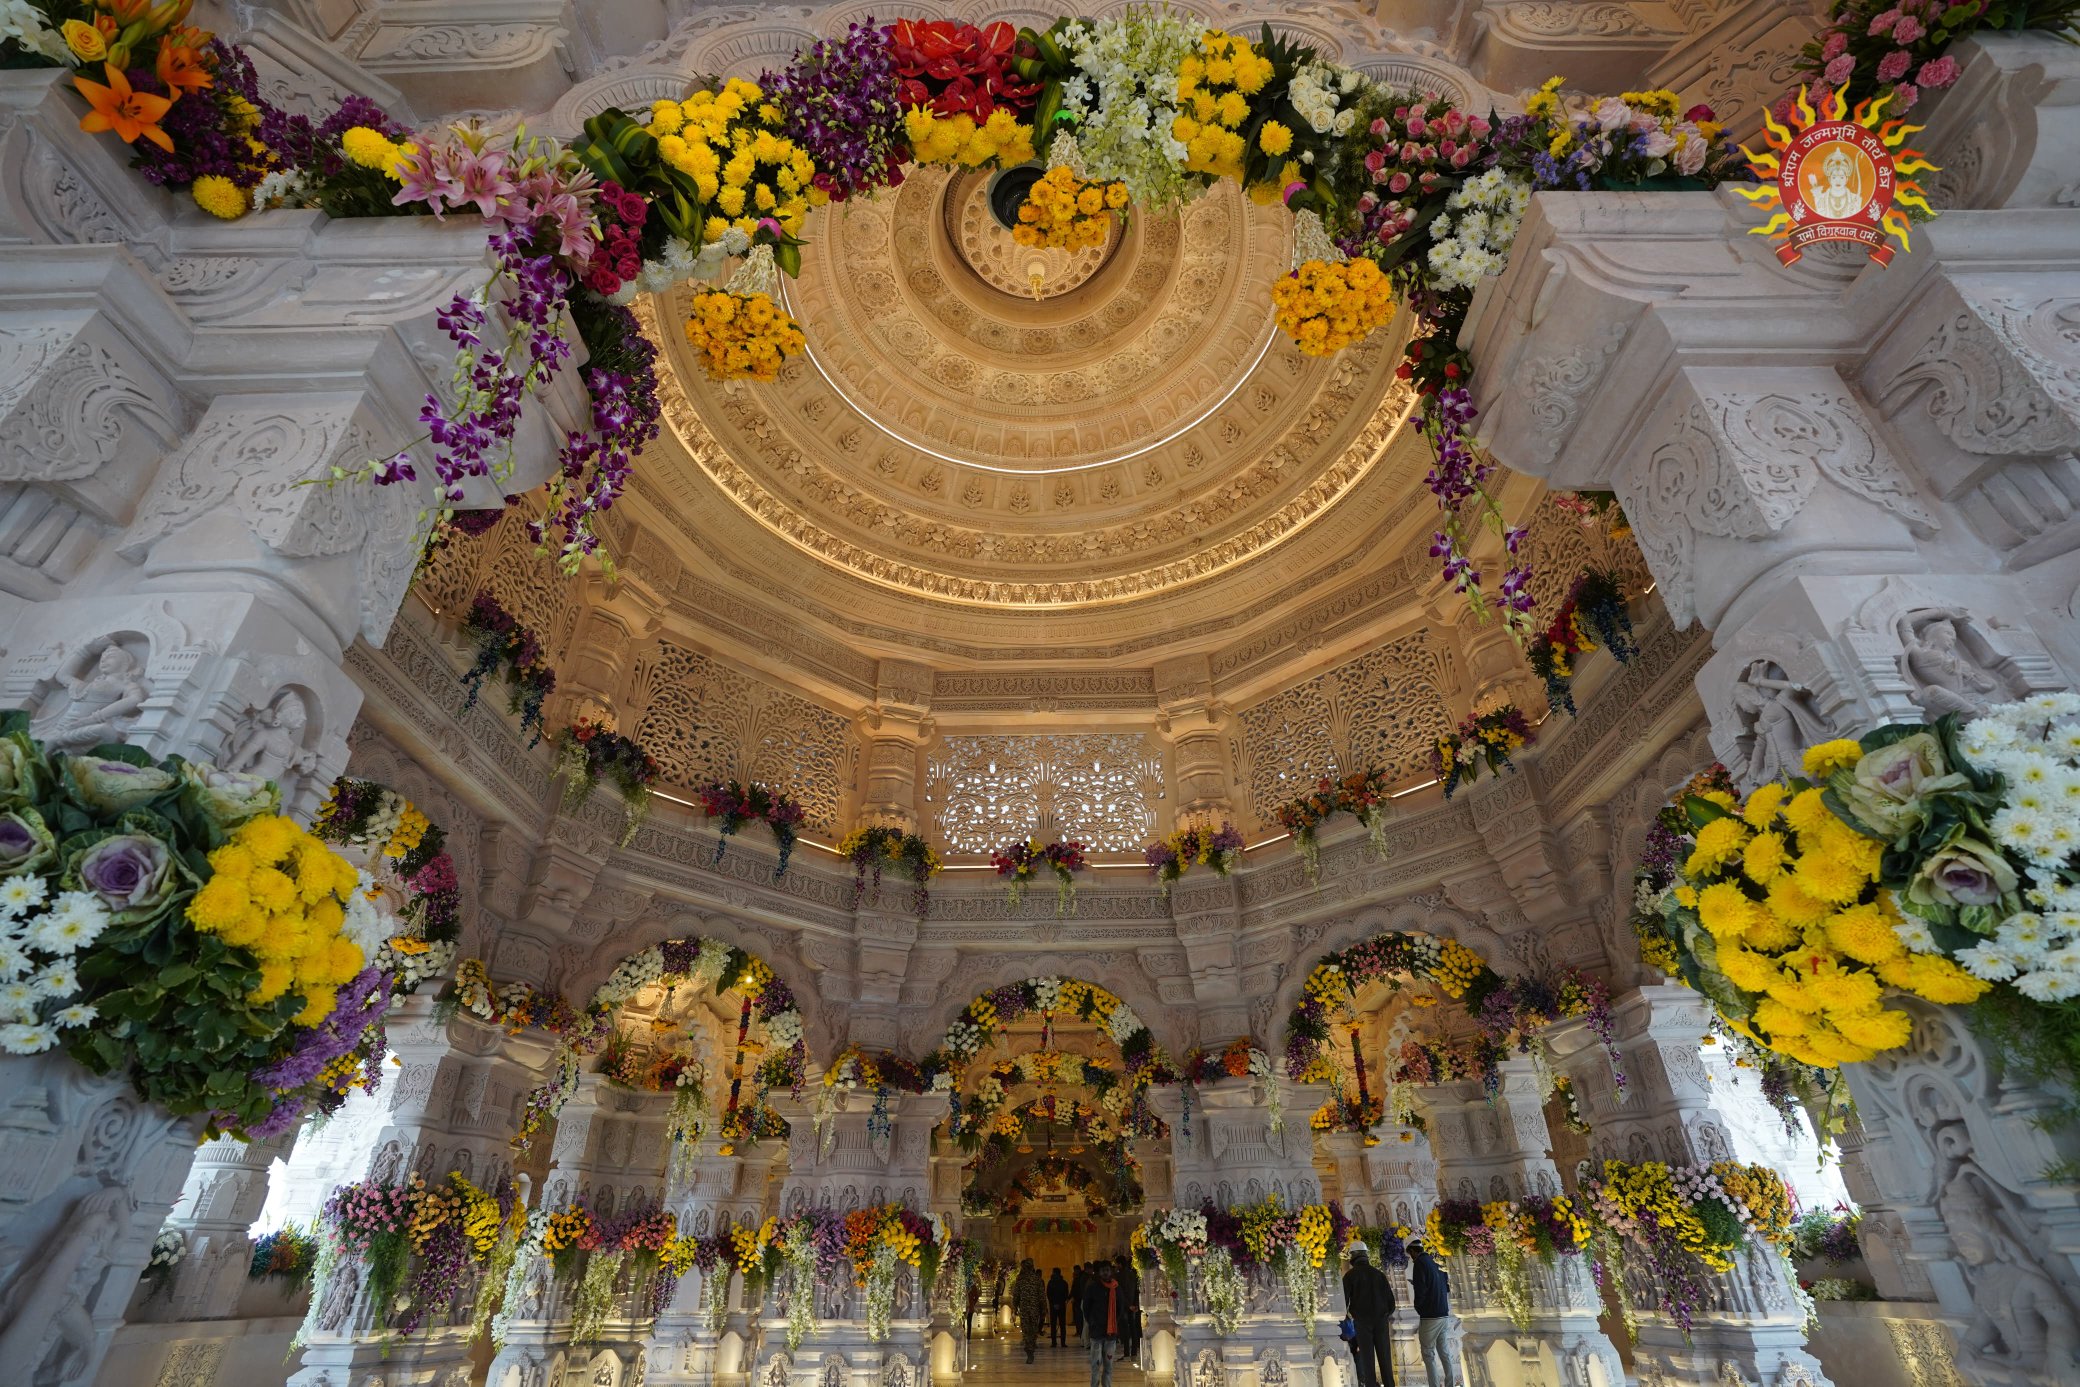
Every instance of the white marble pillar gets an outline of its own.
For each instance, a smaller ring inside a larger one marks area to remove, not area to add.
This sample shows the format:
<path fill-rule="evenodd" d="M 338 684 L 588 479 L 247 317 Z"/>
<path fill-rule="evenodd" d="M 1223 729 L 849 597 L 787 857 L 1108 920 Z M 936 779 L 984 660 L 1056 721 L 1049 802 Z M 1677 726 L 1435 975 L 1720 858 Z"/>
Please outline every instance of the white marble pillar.
<path fill-rule="evenodd" d="M 706 1312 L 708 1287 L 704 1273 L 693 1269 L 682 1277 L 669 1304 L 657 1316 L 646 1340 L 647 1382 L 658 1387 L 707 1387 L 744 1380 L 757 1306 L 749 1302 L 742 1278 L 725 1269 L 718 1274 L 723 1277 L 724 1319 L 719 1326 L 712 1325 Z M 771 1143 L 760 1143 L 739 1155 L 702 1157 L 694 1162 L 688 1183 L 669 1197 L 682 1234 L 707 1238 L 729 1227 L 756 1227 L 769 1212 L 769 1179 L 780 1153 Z"/>
<path fill-rule="evenodd" d="M 1473 1387 L 1570 1387 L 1576 1383 L 1624 1381 L 1619 1354 L 1598 1324 L 1601 1300 L 1584 1257 L 1559 1256 L 1549 1264 L 1527 1256 L 1529 1323 L 1521 1328 L 1505 1309 L 1496 1257 L 1462 1255 L 1446 1262 L 1453 1277 L 1453 1310 L 1461 1321 L 1461 1361 Z M 1560 1195 L 1563 1181 L 1551 1158 L 1540 1080 L 1529 1057 L 1503 1061 L 1500 1086 L 1492 1096 L 1475 1080 L 1419 1089 L 1428 1116 L 1440 1199 L 1486 1201 Z"/>
<path fill-rule="evenodd" d="M 258 1219 L 268 1197 L 270 1168 L 277 1159 L 287 1159 L 297 1144 L 298 1130 L 264 1142 L 248 1143 L 225 1137 L 206 1142 L 198 1150 L 169 1225 L 184 1232 L 188 1250 L 176 1270 L 171 1293 L 165 1303 L 165 1318 L 182 1320 L 216 1320 L 238 1315 L 253 1251 L 248 1231 Z"/>

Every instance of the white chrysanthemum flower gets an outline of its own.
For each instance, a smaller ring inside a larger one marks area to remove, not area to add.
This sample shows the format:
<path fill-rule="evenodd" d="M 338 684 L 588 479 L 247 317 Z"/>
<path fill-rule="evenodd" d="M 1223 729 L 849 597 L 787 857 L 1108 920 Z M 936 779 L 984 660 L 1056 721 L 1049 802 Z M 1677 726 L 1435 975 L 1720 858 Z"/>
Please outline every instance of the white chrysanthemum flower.
<path fill-rule="evenodd" d="M 75 994 L 79 987 L 76 970 L 70 962 L 62 960 L 47 965 L 30 977 L 29 982 L 40 997 L 56 1000 L 65 1000 Z"/>
<path fill-rule="evenodd" d="M 48 898 L 48 886 L 44 879 L 35 875 L 23 874 L 0 880 L 0 918 L 16 918 L 41 905 Z"/>
<path fill-rule="evenodd" d="M 33 983 L 24 978 L 0 984 L 0 1018 L 9 1021 L 34 1020 L 41 998 Z"/>
<path fill-rule="evenodd" d="M 52 1018 L 52 1024 L 63 1029 L 72 1029 L 92 1023 L 98 1016 L 98 1009 L 90 1004 L 74 1004 L 58 1010 Z"/>
<path fill-rule="evenodd" d="M 1917 917 L 1904 917 L 1894 925 L 1894 933 L 1909 950 L 1918 953 L 1939 953 L 1944 952 L 1926 923 Z"/>
<path fill-rule="evenodd" d="M 0 1025 L 0 1049 L 10 1054 L 23 1055 L 35 1054 L 52 1048 L 57 1042 L 57 1032 L 47 1025 L 15 1023 Z"/>
<path fill-rule="evenodd" d="M 2040 960 L 2051 943 L 2051 933 L 2040 916 L 2030 913 L 2022 913 L 2009 918 L 1997 930 L 1993 942 L 2012 958 L 2025 965 L 2034 964 Z"/>
<path fill-rule="evenodd" d="M 2044 970 L 2027 974 L 2015 981 L 2015 989 L 2034 1000 L 2047 1003 L 2062 1001 L 2080 995 L 2080 972 L 2069 972 Z"/>
<path fill-rule="evenodd" d="M 1997 944 L 1989 942 L 1975 945 L 1956 954 L 1955 961 L 1974 976 L 1987 981 L 2004 981 L 2015 977 L 2020 970 L 2019 963 Z"/>

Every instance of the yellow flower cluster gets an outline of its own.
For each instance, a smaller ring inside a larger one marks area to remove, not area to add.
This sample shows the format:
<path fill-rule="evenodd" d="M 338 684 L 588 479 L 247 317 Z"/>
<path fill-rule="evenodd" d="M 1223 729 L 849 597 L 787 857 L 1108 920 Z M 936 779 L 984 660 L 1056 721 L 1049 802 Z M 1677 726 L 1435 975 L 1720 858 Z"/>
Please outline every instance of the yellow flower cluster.
<path fill-rule="evenodd" d="M 919 164 L 947 164 L 974 168 L 994 163 L 1007 168 L 1032 161 L 1036 156 L 1032 126 L 1020 124 L 1008 109 L 999 107 L 980 125 L 968 114 L 942 118 L 927 108 L 913 107 L 905 113 L 905 126 L 914 161 Z"/>
<path fill-rule="evenodd" d="M 1864 1059 L 1908 1043 L 1911 1022 L 1905 1012 L 1883 1006 L 1884 987 L 1895 987 L 1942 1004 L 1974 1001 L 1988 986 L 1942 956 L 1910 953 L 1894 928 L 1902 920 L 1889 893 L 1876 884 L 1884 844 L 1857 831 L 1829 811 L 1818 788 L 1771 782 L 1757 788 L 1743 804 L 1718 791 L 1701 797 L 1728 812 L 1698 828 L 1677 897 L 1713 940 L 1716 968 L 1753 1000 L 1750 1018 L 1735 1024 L 1758 1043 L 1801 1062 L 1826 1068 Z M 1815 748 L 1808 764 L 1817 774 L 1855 762 L 1856 742 L 1834 742 Z"/>
<path fill-rule="evenodd" d="M 207 174 L 196 178 L 190 186 L 190 193 L 197 205 L 213 216 L 226 220 L 238 219 L 251 208 L 250 195 L 225 175 Z"/>
<path fill-rule="evenodd" d="M 1172 135 L 1186 146 L 1186 170 L 1239 180 L 1243 178 L 1248 146 L 1242 131 L 1251 119 L 1250 97 L 1263 89 L 1273 75 L 1273 64 L 1247 41 L 1214 29 L 1203 34 L 1198 50 L 1180 60 L 1175 99 L 1181 114 L 1173 121 Z M 1275 121 L 1264 122 L 1258 141 L 1266 153 L 1276 157 L 1285 154 L 1293 142 L 1291 130 Z"/>
<path fill-rule="evenodd" d="M 777 1221 L 769 1216 L 757 1230 L 746 1224 L 734 1225 L 730 1231 L 735 1263 L 740 1270 L 750 1267 L 776 1239 Z"/>
<path fill-rule="evenodd" d="M 1331 1007 L 1351 995 L 1349 984 L 1341 966 L 1333 963 L 1323 962 L 1316 965 L 1311 971 L 1304 985 L 1306 992 Z"/>
<path fill-rule="evenodd" d="M 732 77 L 718 90 L 696 90 L 683 101 L 655 101 L 646 130 L 657 139 L 660 158 L 692 180 L 708 212 L 703 225 L 703 240 L 718 241 L 732 226 L 750 236 L 761 218 L 773 217 L 790 236 L 800 233 L 809 207 L 823 204 L 828 196 L 812 183 L 817 169 L 807 153 L 776 129 L 781 116 L 755 83 Z"/>
<path fill-rule="evenodd" d="M 357 869 L 287 817 L 261 817 L 241 825 L 227 842 L 209 855 L 212 876 L 190 901 L 186 918 L 198 932 L 217 935 L 225 944 L 249 950 L 259 961 L 260 980 L 250 999 L 264 1005 L 294 990 L 306 1003 L 293 1022 L 300 1026 L 315 1026 L 333 1011 L 338 986 L 354 978 L 366 964 L 361 949 L 342 933 L 345 903 L 358 885 Z"/>
<path fill-rule="evenodd" d="M 572 1246 L 588 1232 L 592 1221 L 582 1212 L 572 1209 L 563 1209 L 550 1214 L 543 1235 L 543 1246 L 545 1250 L 553 1253 Z"/>
<path fill-rule="evenodd" d="M 499 1207 L 498 1201 L 458 1172 L 451 1172 L 450 1179 L 462 1201 L 462 1229 L 473 1250 L 480 1257 L 490 1253 L 498 1241 L 505 1221 Z"/>
<path fill-rule="evenodd" d="M 774 380 L 784 359 L 805 351 L 805 339 L 797 323 L 762 292 L 746 296 L 720 291 L 707 291 L 694 295 L 685 331 L 691 345 L 700 353 L 711 379 L 722 381 L 737 379 Z"/>
<path fill-rule="evenodd" d="M 1333 1226 L 1329 1212 L 1324 1205 L 1311 1204 L 1301 1210 L 1295 1240 L 1298 1247 L 1307 1254 L 1311 1266 L 1318 1269 L 1325 1265 Z"/>
<path fill-rule="evenodd" d="M 1709 1230 L 1690 1201 L 1677 1193 L 1669 1166 L 1656 1160 L 1634 1164 L 1607 1160 L 1604 1167 L 1604 1193 L 1627 1217 L 1637 1221 L 1644 1213 L 1653 1213 L 1657 1227 L 1674 1238 L 1683 1249 L 1698 1257 L 1711 1272 L 1727 1272 L 1734 1266 L 1732 1255 L 1740 1243 L 1723 1241 Z"/>
<path fill-rule="evenodd" d="M 427 817 L 407 801 L 401 809 L 397 823 L 381 850 L 384 857 L 400 860 L 418 847 L 430 825 Z"/>
<path fill-rule="evenodd" d="M 376 129 L 356 126 L 348 129 L 341 135 L 341 149 L 346 158 L 355 165 L 377 171 L 394 180 L 402 177 L 402 163 L 414 150 L 413 144 L 394 142 Z"/>
<path fill-rule="evenodd" d="M 1462 997 L 1466 990 L 1487 968 L 1480 956 L 1455 940 L 1448 939 L 1441 942 L 1438 962 L 1433 976 L 1441 990 L 1454 1000 Z"/>
<path fill-rule="evenodd" d="M 1767 1166 L 1743 1164 L 1731 1161 L 1711 1162 L 1710 1170 L 1727 1194 L 1740 1202 L 1745 1209 L 1751 1232 L 1788 1252 L 1794 1240 L 1789 1192 L 1781 1176 Z"/>
<path fill-rule="evenodd" d="M 1373 260 L 1362 257 L 1344 262 L 1309 261 L 1272 286 L 1278 326 L 1295 340 L 1304 354 L 1329 357 L 1369 335 L 1387 321 L 1394 309 L 1390 281 Z"/>
<path fill-rule="evenodd" d="M 1085 183 L 1066 167 L 1054 167 L 1032 186 L 1018 212 L 1019 224 L 1013 232 L 1015 242 L 1028 247 L 1057 248 L 1072 251 L 1102 246 L 1111 232 L 1111 212 L 1125 207 L 1129 197 L 1122 183 Z"/>
<path fill-rule="evenodd" d="M 463 1216 L 463 1197 L 454 1188 L 427 1188 L 421 1176 L 414 1174 L 412 1178 L 412 1195 L 407 1233 L 413 1251 L 423 1253 L 434 1234 L 449 1223 L 459 1221 Z"/>
<path fill-rule="evenodd" d="M 690 1235 L 679 1234 L 670 1239 L 660 1253 L 660 1265 L 673 1276 L 682 1276 L 694 1266 L 698 1248 L 698 1239 Z"/>

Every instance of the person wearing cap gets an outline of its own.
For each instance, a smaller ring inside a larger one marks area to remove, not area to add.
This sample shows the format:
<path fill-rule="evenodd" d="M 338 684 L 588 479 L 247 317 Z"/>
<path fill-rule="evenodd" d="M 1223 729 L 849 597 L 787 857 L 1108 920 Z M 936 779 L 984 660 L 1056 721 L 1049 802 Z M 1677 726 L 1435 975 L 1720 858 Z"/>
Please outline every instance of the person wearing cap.
<path fill-rule="evenodd" d="M 1429 1387 L 1458 1387 L 1447 1337 L 1451 1321 L 1448 1273 L 1438 1264 L 1421 1240 L 1409 1244 L 1413 1301 L 1418 1320 L 1417 1339 Z"/>
<path fill-rule="evenodd" d="M 1110 1263 L 1100 1261 L 1086 1287 L 1082 1308 L 1083 1330 L 1088 1349 L 1090 1370 L 1089 1387 L 1112 1387 L 1113 1365 L 1129 1316 L 1127 1294 L 1118 1281 Z"/>
<path fill-rule="evenodd" d="M 1396 1307 L 1392 1288 L 1384 1273 L 1371 1265 L 1368 1250 L 1361 1244 L 1349 1249 L 1350 1266 L 1343 1278 L 1346 1311 L 1355 1327 L 1351 1343 L 1359 1387 L 1394 1387 L 1390 1337 L 1391 1317 Z"/>

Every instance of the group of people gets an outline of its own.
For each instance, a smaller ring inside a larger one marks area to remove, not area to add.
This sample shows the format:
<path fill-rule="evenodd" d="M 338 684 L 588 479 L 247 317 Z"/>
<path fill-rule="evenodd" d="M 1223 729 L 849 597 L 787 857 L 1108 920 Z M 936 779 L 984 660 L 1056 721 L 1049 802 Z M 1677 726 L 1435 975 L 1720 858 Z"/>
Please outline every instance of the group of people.
<path fill-rule="evenodd" d="M 1027 1363 L 1033 1362 L 1043 1329 L 1049 1333 L 1050 1346 L 1066 1346 L 1072 1332 L 1084 1342 L 1089 1358 L 1091 1387 L 1111 1387 L 1113 1363 L 1138 1356 L 1141 1334 L 1140 1280 L 1130 1258 L 1077 1265 L 1068 1279 L 1057 1266 L 1044 1280 L 1031 1257 L 1023 1260 L 1011 1288 L 1011 1304 L 1019 1326 Z"/>
<path fill-rule="evenodd" d="M 1368 1251 L 1361 1245 L 1351 1249 L 1343 1283 L 1347 1318 L 1342 1330 L 1353 1355 L 1359 1387 L 1395 1387 L 1391 1342 L 1391 1318 L 1397 1307 L 1392 1285 L 1382 1271 L 1371 1265 Z M 1412 1296 L 1417 1317 L 1417 1340 L 1429 1387 L 1459 1387 L 1447 1339 L 1450 1325 L 1449 1277 L 1420 1240 L 1408 1244 Z"/>

